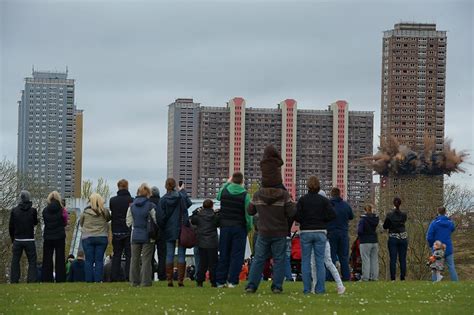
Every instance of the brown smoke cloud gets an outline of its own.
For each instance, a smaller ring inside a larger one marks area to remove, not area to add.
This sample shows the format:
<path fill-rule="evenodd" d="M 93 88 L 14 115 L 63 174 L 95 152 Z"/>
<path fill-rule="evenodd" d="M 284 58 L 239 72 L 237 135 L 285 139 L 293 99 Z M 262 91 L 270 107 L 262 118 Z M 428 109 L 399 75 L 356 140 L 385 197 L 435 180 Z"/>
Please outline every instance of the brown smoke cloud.
<path fill-rule="evenodd" d="M 451 139 L 445 139 L 444 145 L 441 151 L 436 151 L 435 143 L 432 138 L 425 138 L 424 145 L 424 150 L 421 152 L 416 152 L 407 146 L 399 143 L 397 139 L 393 137 L 387 141 L 380 144 L 379 150 L 375 155 L 366 157 L 361 159 L 368 162 L 375 172 L 381 175 L 387 176 L 392 175 L 414 175 L 418 174 L 431 175 L 452 175 L 450 174 L 465 171 L 459 166 L 468 159 L 468 154 L 464 151 L 457 151 L 451 147 Z"/>

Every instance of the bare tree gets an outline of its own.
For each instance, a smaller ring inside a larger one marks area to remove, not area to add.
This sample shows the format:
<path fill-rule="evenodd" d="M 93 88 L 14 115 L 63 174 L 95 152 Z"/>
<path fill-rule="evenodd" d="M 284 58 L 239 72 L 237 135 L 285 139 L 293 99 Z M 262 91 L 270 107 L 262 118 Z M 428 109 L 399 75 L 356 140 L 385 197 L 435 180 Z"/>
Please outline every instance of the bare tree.
<path fill-rule="evenodd" d="M 107 182 L 104 178 L 100 177 L 98 180 L 97 184 L 94 188 L 94 184 L 92 180 L 84 180 L 82 186 L 82 193 L 81 197 L 87 200 L 90 196 L 93 193 L 97 193 L 101 195 L 104 199 L 104 200 L 108 200 L 109 199 L 111 194 L 110 191 L 110 187 L 109 187 Z"/>

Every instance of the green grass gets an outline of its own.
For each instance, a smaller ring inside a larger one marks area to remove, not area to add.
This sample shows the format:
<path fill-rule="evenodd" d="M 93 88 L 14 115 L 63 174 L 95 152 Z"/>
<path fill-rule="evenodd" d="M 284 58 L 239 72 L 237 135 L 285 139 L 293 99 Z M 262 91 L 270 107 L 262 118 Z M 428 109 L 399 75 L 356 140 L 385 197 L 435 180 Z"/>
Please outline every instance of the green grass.
<path fill-rule="evenodd" d="M 474 314 L 474 282 L 462 282 L 454 283 L 446 281 L 435 284 L 428 282 L 386 282 L 348 283 L 346 295 L 337 296 L 333 282 L 327 285 L 327 295 L 302 295 L 302 282 L 284 284 L 284 294 L 274 295 L 270 291 L 268 282 L 263 282 L 256 294 L 247 294 L 243 292 L 243 285 L 233 289 L 196 288 L 193 282 L 186 282 L 186 288 L 167 288 L 163 282 L 155 282 L 153 287 L 143 288 L 133 288 L 125 283 L 79 284 L 68 283 L 62 284 L 38 284 L 0 285 L 0 314 L 94 314 L 98 313 L 131 314 L 286 314 L 408 314 Z"/>

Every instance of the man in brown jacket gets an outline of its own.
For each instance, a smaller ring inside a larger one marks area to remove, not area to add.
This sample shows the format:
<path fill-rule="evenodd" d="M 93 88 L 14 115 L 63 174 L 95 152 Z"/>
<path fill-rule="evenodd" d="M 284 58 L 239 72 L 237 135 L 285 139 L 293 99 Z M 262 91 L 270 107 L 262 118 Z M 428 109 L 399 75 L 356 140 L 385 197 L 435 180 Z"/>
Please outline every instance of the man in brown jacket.
<path fill-rule="evenodd" d="M 254 260 L 251 265 L 248 282 L 246 289 L 246 293 L 254 293 L 258 288 L 264 266 L 265 260 L 269 257 L 273 257 L 273 273 L 272 278 L 273 282 L 271 288 L 273 293 L 281 293 L 284 277 L 286 253 L 286 237 L 288 233 L 288 219 L 293 217 L 296 212 L 295 204 L 286 190 L 279 188 L 262 188 L 254 194 L 248 210 L 249 215 L 254 215 L 258 213 L 259 218 L 258 223 L 258 229 L 259 233 L 254 250 L 255 251 Z"/>

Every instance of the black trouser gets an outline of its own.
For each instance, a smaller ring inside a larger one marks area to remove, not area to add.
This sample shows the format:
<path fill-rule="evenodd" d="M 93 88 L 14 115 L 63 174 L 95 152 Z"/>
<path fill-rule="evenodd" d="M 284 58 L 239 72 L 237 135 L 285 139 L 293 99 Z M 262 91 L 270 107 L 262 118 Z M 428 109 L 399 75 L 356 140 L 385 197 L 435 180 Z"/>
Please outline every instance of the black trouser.
<path fill-rule="evenodd" d="M 13 242 L 12 253 L 11 272 L 11 276 L 10 283 L 18 283 L 20 278 L 21 273 L 20 266 L 20 260 L 24 250 L 28 260 L 28 271 L 27 282 L 37 282 L 37 265 L 36 267 L 37 260 L 37 256 L 35 244 L 35 241 L 15 241 Z"/>
<path fill-rule="evenodd" d="M 390 259 L 390 270 L 391 280 L 396 280 L 396 270 L 397 256 L 398 256 L 400 267 L 400 280 L 405 280 L 406 272 L 406 259 L 407 253 L 408 243 L 407 239 L 400 239 L 392 237 L 389 237 L 388 242 L 388 247 Z"/>
<path fill-rule="evenodd" d="M 197 282 L 200 283 L 204 282 L 205 280 L 206 271 L 209 270 L 210 281 L 214 286 L 216 283 L 215 275 L 216 273 L 216 269 L 218 257 L 218 252 L 217 248 L 203 248 L 199 247 L 199 269 L 197 275 Z"/>
<path fill-rule="evenodd" d="M 130 259 L 131 255 L 130 238 L 130 234 L 114 234 L 112 239 L 113 251 L 111 278 L 112 281 L 129 281 Z M 126 260 L 124 274 L 123 274 L 121 266 L 121 260 L 123 251 L 125 254 Z"/>
<path fill-rule="evenodd" d="M 65 238 L 57 240 L 44 240 L 43 247 L 43 255 L 42 272 L 43 282 L 52 282 L 56 279 L 56 282 L 65 282 L 66 278 L 65 257 Z M 55 257 L 54 270 L 55 268 L 55 279 L 53 276 L 53 253 Z"/>
<path fill-rule="evenodd" d="M 166 280 L 166 241 L 163 236 L 162 238 L 157 241 L 156 243 L 158 260 L 158 279 L 162 281 Z"/>

